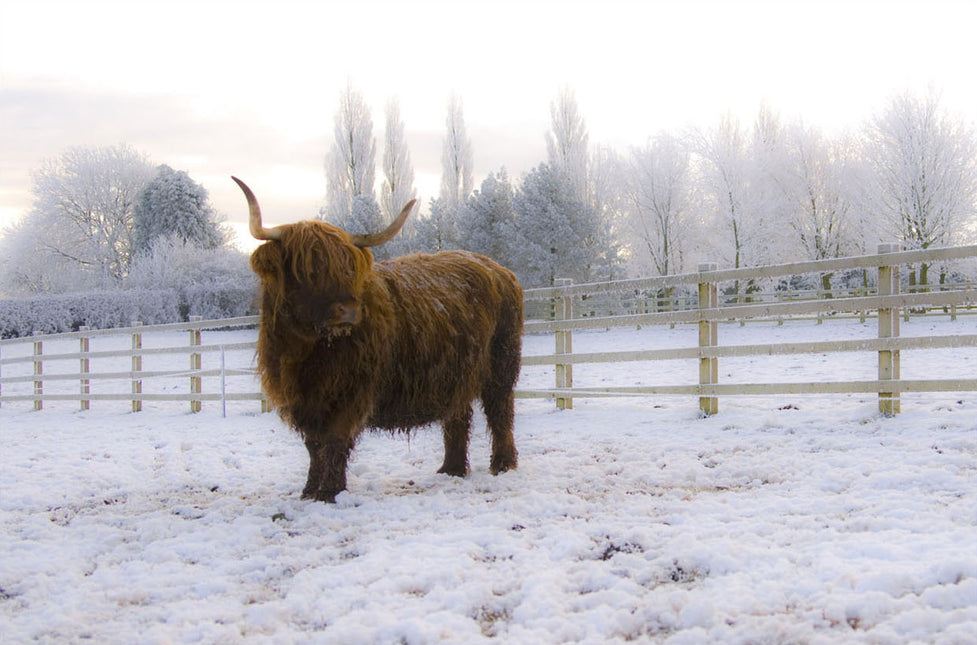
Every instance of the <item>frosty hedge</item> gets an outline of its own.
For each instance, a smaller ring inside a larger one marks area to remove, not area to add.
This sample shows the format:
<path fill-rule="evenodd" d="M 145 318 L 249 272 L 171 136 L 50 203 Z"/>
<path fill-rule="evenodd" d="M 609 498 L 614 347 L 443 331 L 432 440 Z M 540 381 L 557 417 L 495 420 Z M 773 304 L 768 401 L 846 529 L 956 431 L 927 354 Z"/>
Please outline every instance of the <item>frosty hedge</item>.
<path fill-rule="evenodd" d="M 208 320 L 256 314 L 254 283 L 248 282 L 242 285 L 218 284 L 189 285 L 181 289 L 131 289 L 99 291 L 73 294 L 48 294 L 0 300 L 0 338 L 30 337 L 34 332 L 55 333 L 76 331 L 82 326 L 99 329 L 129 326 L 135 320 L 147 325 L 186 321 L 192 315 L 198 315 Z"/>

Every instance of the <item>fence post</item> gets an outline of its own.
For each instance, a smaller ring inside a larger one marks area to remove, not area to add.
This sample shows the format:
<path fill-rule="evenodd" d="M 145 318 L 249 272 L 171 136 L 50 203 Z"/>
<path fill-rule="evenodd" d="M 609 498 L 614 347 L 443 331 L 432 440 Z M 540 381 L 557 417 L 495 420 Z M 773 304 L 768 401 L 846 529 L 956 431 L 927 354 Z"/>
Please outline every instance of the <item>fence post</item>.
<path fill-rule="evenodd" d="M 699 310 L 718 308 L 718 285 L 714 282 L 708 282 L 700 275 L 698 287 L 699 303 Z M 704 357 L 700 357 L 699 375 L 699 386 L 718 384 L 718 359 L 714 357 Z M 718 346 L 718 321 L 699 320 L 699 349 Z M 706 416 L 718 414 L 718 397 L 711 395 L 709 396 L 700 396 L 699 403 L 701 412 Z M 705 263 L 697 265 L 700 273 L 718 270 L 718 263 Z"/>
<path fill-rule="evenodd" d="M 878 339 L 900 337 L 900 325 L 898 307 L 880 307 L 878 311 Z M 878 357 L 878 380 L 898 380 L 900 376 L 900 350 L 879 350 Z M 900 288 L 900 273 L 898 265 L 887 265 L 878 267 L 878 296 L 898 295 Z M 879 412 L 886 416 L 893 416 L 901 411 L 899 392 L 879 392 Z M 878 244 L 878 254 L 894 253 L 901 250 L 901 244 Z"/>
<path fill-rule="evenodd" d="M 131 403 L 132 412 L 138 412 L 142 410 L 142 400 L 136 396 L 142 393 L 142 381 L 139 377 L 139 374 L 142 370 L 142 355 L 137 351 L 142 349 L 142 333 L 137 331 L 132 333 L 132 339 L 131 343 L 132 353 L 131 365 L 132 369 L 132 378 L 131 389 L 133 396 Z M 142 322 L 138 321 L 132 321 L 132 327 L 136 328 L 142 326 Z"/>
<path fill-rule="evenodd" d="M 564 321 L 572 319 L 573 315 L 571 297 L 565 296 L 555 296 L 554 303 L 555 319 Z M 555 334 L 555 354 L 572 354 L 572 331 L 558 329 Z M 572 364 L 559 364 L 555 364 L 556 388 L 572 388 L 573 384 L 572 373 Z M 557 397 L 556 403 L 558 410 L 573 409 L 573 397 Z M 555 279 L 555 286 L 567 287 L 572 285 L 572 279 Z"/>
<path fill-rule="evenodd" d="M 33 371 L 34 379 L 33 383 L 34 395 L 38 397 L 43 395 L 43 364 L 41 358 L 43 354 L 43 342 L 40 337 L 43 336 L 44 332 L 35 331 L 32 335 L 36 338 L 33 343 Z M 35 398 L 33 408 L 36 412 L 43 409 L 43 401 L 39 398 Z"/>
<path fill-rule="evenodd" d="M 82 397 L 80 403 L 80 410 L 90 410 L 90 401 L 84 397 L 90 393 L 90 380 L 84 376 L 90 374 L 90 359 L 83 355 L 80 359 L 80 373 L 82 376 L 80 379 L 80 393 Z M 85 335 L 79 336 L 79 352 L 86 355 L 90 350 L 90 338 Z M 90 330 L 90 326 L 80 326 L 78 331 L 85 332 Z"/>
<path fill-rule="evenodd" d="M 201 399 L 192 399 L 193 395 L 199 395 L 202 391 L 201 376 L 190 376 L 190 390 L 191 394 L 190 407 L 191 413 L 201 412 L 202 407 Z M 201 330 L 198 328 L 192 328 L 189 332 L 191 348 L 201 346 Z M 191 352 L 190 357 L 190 370 L 199 372 L 201 369 L 201 354 L 198 352 Z M 202 320 L 202 316 L 189 316 L 190 322 L 198 322 Z"/>
<path fill-rule="evenodd" d="M 225 349 L 223 343 L 220 347 L 220 384 L 222 413 L 222 417 L 226 419 L 226 372 Z"/>

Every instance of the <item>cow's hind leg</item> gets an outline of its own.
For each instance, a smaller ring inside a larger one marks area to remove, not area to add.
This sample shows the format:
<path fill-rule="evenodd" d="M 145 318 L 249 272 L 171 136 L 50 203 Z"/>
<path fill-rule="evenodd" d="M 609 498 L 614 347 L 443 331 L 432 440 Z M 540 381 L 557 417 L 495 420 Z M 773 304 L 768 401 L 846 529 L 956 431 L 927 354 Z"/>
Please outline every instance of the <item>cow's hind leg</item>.
<path fill-rule="evenodd" d="M 492 439 L 492 450 L 490 466 L 490 472 L 494 475 L 516 468 L 518 463 L 518 455 L 515 445 L 513 430 L 514 420 L 514 399 L 512 388 L 508 387 L 501 390 L 486 391 L 483 396 L 482 403 L 488 425 L 491 431 Z"/>
<path fill-rule="evenodd" d="M 470 428 L 472 417 L 472 409 L 470 405 L 462 413 L 446 418 L 443 422 L 444 447 L 445 451 L 443 464 L 437 472 L 454 476 L 463 477 L 469 473 L 468 450 L 470 435 Z"/>
<path fill-rule="evenodd" d="M 522 319 L 522 295 L 516 286 L 509 295 L 509 304 L 500 308 L 499 323 L 491 342 L 491 375 L 481 391 L 481 402 L 492 436 L 492 451 L 489 472 L 496 474 L 517 468 L 518 460 L 513 431 L 514 421 L 514 388 L 520 374 Z"/>

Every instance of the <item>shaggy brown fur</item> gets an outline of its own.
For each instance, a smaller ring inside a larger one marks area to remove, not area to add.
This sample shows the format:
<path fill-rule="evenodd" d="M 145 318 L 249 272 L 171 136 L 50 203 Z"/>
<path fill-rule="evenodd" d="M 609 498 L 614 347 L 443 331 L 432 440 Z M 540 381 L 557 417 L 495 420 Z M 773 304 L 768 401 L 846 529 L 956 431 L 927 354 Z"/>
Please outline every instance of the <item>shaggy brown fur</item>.
<path fill-rule="evenodd" d="M 491 472 L 495 474 L 517 467 L 517 455 L 513 435 L 513 388 L 519 373 L 522 324 L 522 289 L 513 273 L 484 256 L 462 251 L 412 255 L 374 264 L 370 250 L 353 245 L 347 232 L 326 223 L 309 221 L 280 227 L 281 239 L 266 242 L 254 251 L 250 263 L 262 282 L 261 320 L 257 353 L 263 389 L 282 417 L 302 435 L 311 458 L 303 497 L 331 502 L 346 486 L 346 462 L 358 436 L 366 428 L 405 430 L 438 421 L 443 425 L 445 454 L 440 472 L 463 477 L 468 471 L 468 444 L 473 401 L 480 398 L 492 436 Z"/>

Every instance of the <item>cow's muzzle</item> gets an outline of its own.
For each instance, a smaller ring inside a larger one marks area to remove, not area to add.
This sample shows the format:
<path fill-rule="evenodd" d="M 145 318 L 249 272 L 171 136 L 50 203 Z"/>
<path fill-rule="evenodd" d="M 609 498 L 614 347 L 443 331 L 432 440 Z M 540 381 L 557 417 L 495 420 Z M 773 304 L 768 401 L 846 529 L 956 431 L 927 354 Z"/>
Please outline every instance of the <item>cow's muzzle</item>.
<path fill-rule="evenodd" d="M 331 338 L 339 336 L 349 335 L 353 327 L 361 321 L 359 304 L 354 301 L 343 301 L 330 303 L 327 314 L 314 323 L 313 327 L 317 335 Z"/>

